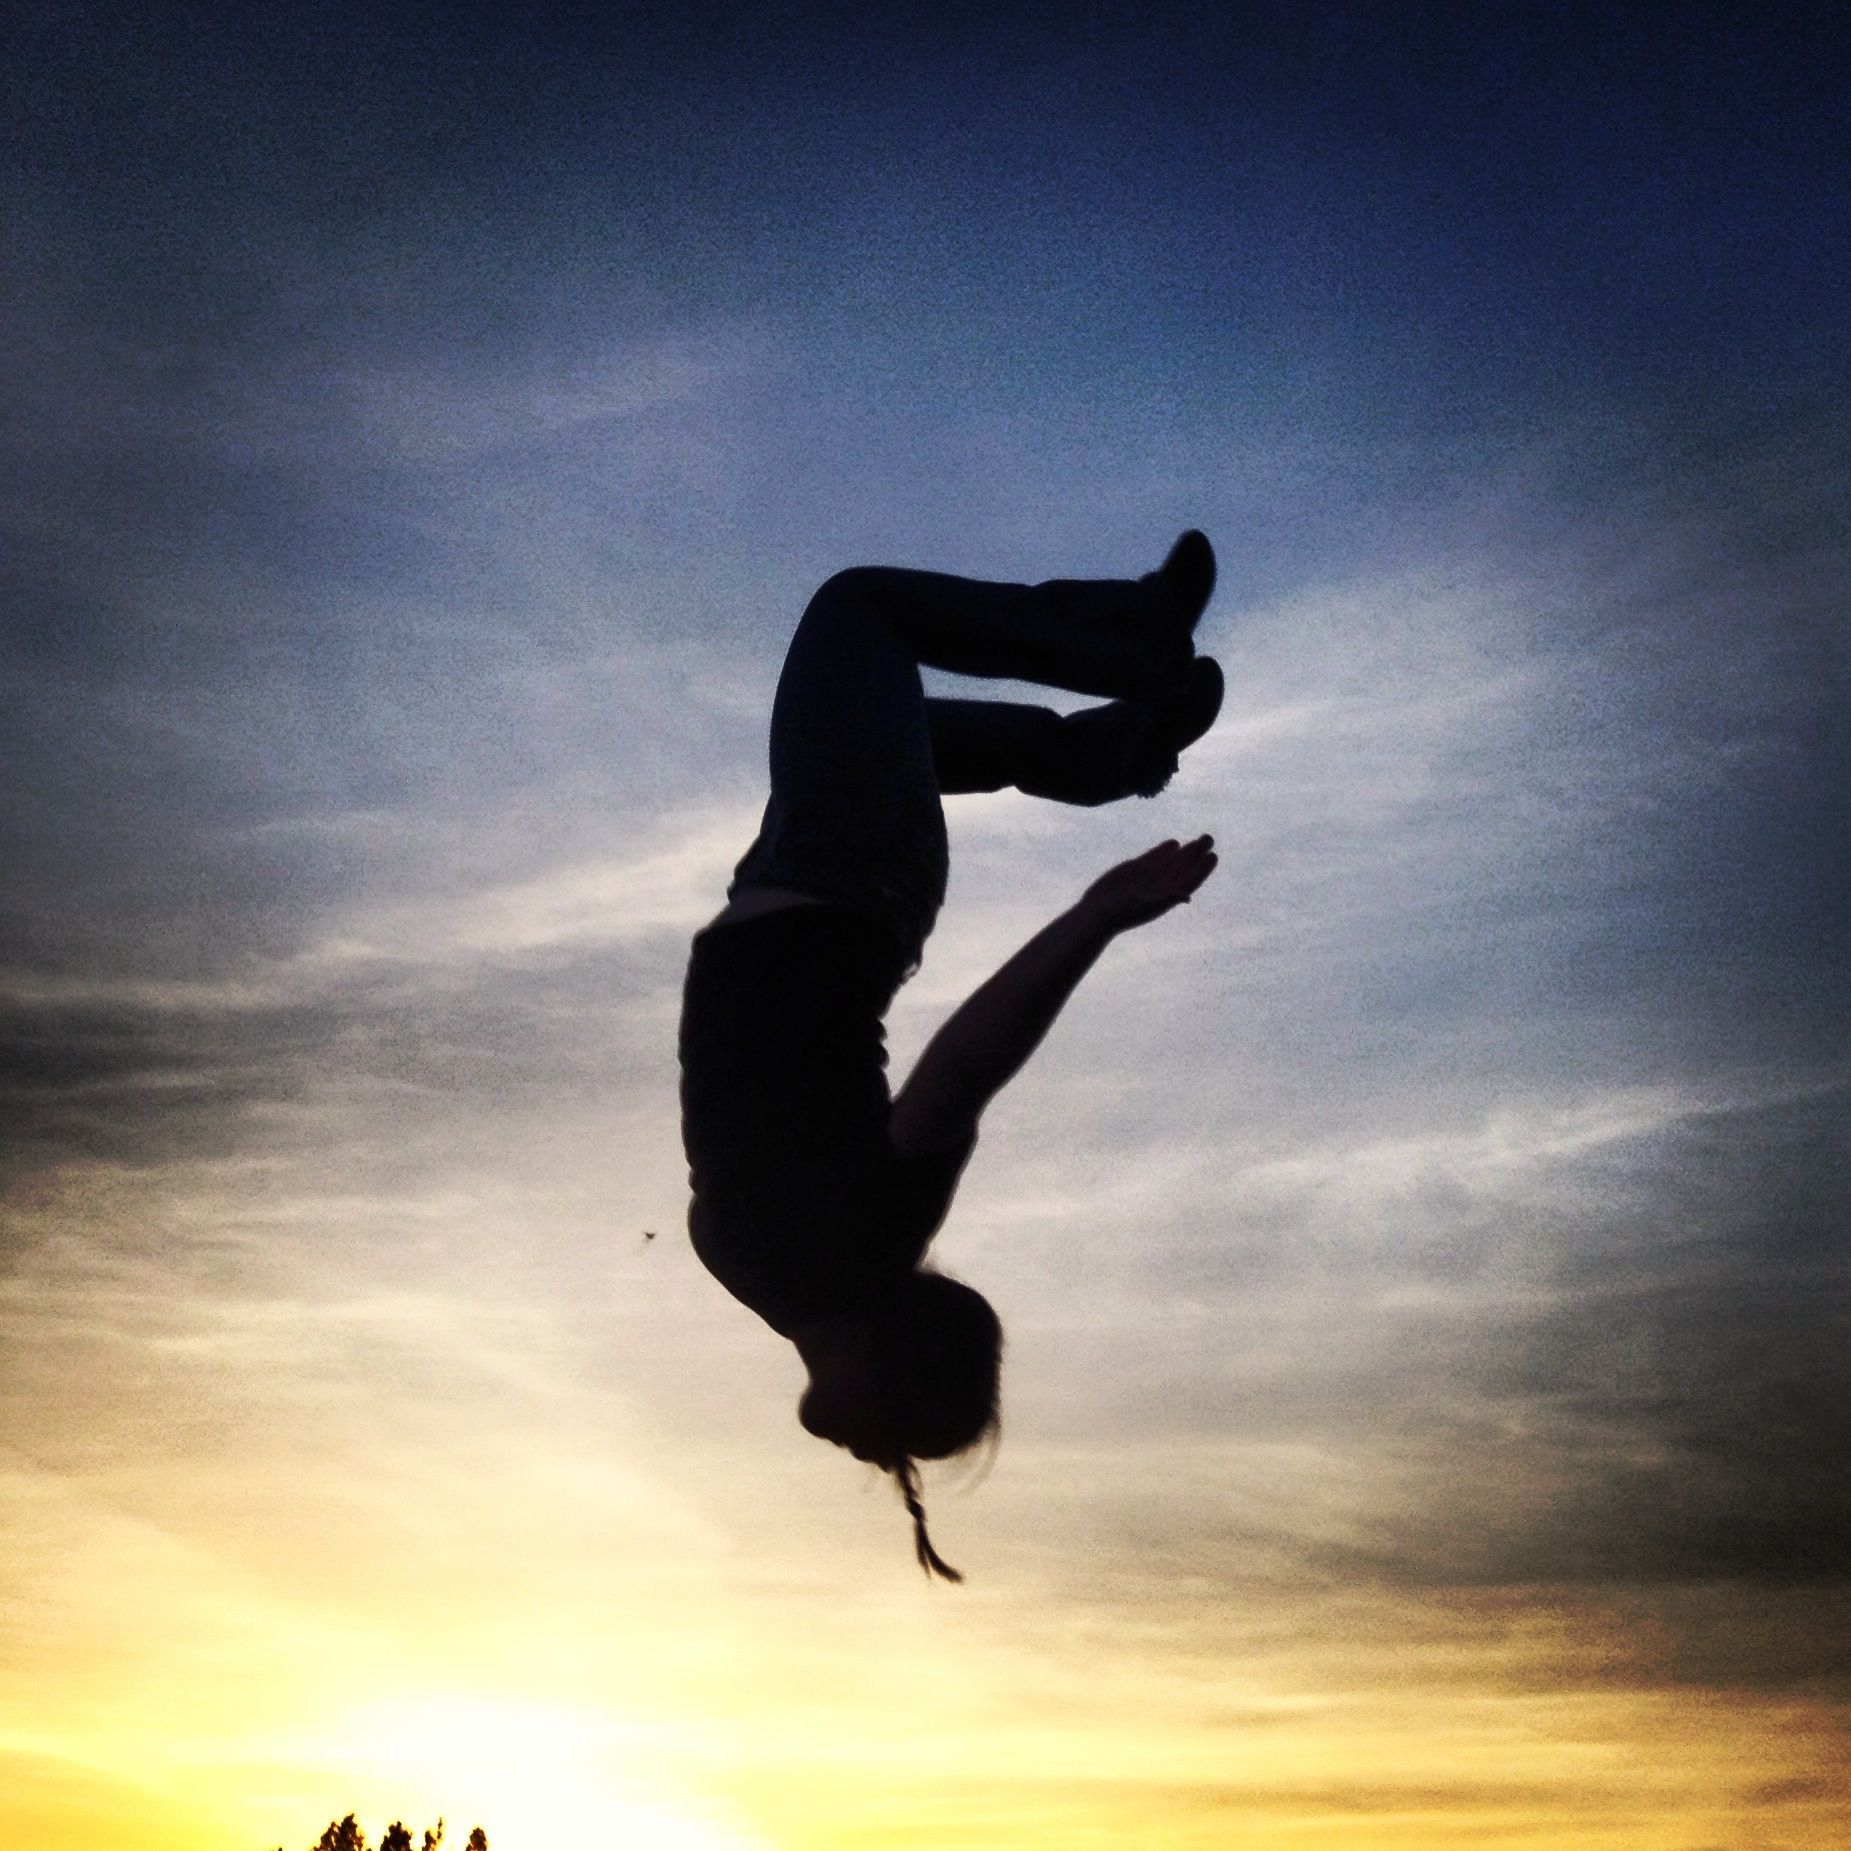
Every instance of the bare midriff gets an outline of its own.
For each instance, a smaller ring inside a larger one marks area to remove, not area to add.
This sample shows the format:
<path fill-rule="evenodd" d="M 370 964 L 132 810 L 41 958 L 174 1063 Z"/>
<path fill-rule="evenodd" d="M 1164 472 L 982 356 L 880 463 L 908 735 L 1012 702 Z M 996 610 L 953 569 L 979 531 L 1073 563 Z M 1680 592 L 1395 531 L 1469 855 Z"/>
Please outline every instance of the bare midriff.
<path fill-rule="evenodd" d="M 710 923 L 708 928 L 740 922 L 797 906 L 827 904 L 820 896 L 774 886 L 743 887 L 731 897 L 727 905 Z"/>

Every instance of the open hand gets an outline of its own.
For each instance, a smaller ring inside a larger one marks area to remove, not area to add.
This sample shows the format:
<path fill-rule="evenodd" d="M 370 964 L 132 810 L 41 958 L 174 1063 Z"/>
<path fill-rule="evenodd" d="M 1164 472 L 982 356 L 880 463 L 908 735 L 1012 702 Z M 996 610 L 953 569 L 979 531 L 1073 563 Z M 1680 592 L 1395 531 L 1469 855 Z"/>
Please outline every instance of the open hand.
<path fill-rule="evenodd" d="M 1203 885 L 1217 864 L 1212 837 L 1205 835 L 1183 845 L 1171 839 L 1107 871 L 1088 888 L 1080 904 L 1115 931 L 1151 922 L 1189 899 Z"/>

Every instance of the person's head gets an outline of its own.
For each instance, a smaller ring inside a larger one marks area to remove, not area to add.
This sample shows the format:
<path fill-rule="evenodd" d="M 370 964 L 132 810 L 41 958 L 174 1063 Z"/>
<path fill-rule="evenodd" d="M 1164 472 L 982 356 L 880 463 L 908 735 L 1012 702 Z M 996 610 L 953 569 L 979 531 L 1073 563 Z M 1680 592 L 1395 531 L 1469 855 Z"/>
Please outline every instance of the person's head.
<path fill-rule="evenodd" d="M 932 1549 L 919 1496 L 915 1461 L 959 1455 L 997 1431 L 1002 1329 L 992 1308 L 979 1292 L 943 1274 L 920 1269 L 909 1275 L 895 1299 L 843 1344 L 806 1356 L 812 1380 L 799 1405 L 799 1419 L 805 1429 L 892 1473 L 915 1526 L 916 1552 L 923 1568 L 952 1580 L 962 1579 Z"/>

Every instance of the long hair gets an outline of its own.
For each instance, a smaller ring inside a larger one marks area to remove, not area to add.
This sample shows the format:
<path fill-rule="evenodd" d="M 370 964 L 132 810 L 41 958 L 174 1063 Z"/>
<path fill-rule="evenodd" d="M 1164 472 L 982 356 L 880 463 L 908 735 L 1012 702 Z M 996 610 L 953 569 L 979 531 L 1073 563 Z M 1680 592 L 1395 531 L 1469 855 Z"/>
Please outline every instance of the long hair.
<path fill-rule="evenodd" d="M 948 1564 L 938 1553 L 930 1540 L 924 1508 L 920 1497 L 916 1464 L 912 1458 L 903 1455 L 891 1469 L 906 1510 L 913 1521 L 916 1558 L 929 1579 L 934 1575 L 950 1582 L 961 1584 L 964 1579 L 962 1572 Z"/>
<path fill-rule="evenodd" d="M 893 1475 L 905 1509 L 913 1521 L 916 1557 L 925 1574 L 961 1583 L 963 1576 L 940 1557 L 931 1543 L 919 1487 L 917 1460 L 952 1457 L 1000 1431 L 999 1396 L 1002 1330 L 992 1306 L 974 1289 L 937 1271 L 921 1270 L 909 1276 L 898 1298 L 876 1321 L 878 1381 L 888 1445 L 880 1462 Z"/>

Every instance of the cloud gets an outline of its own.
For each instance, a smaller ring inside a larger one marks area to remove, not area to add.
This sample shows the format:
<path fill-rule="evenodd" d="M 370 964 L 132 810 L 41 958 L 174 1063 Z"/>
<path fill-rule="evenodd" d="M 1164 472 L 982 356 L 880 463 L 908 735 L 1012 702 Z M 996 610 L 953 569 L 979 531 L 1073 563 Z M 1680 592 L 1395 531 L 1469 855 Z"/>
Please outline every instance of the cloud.
<path fill-rule="evenodd" d="M 667 1101 L 673 1092 L 673 1007 L 688 935 L 717 908 L 728 868 L 755 826 L 755 811 L 701 806 L 679 814 L 609 824 L 605 852 L 532 875 L 460 887 L 440 856 L 425 861 L 417 895 L 331 907 L 318 934 L 282 957 L 243 960 L 196 978 L 167 978 L 136 971 L 17 968 L 8 974 L 0 1082 L 11 1181 L 68 1160 L 156 1163 L 278 1139 L 278 1108 L 347 1089 L 355 1115 L 378 1111 L 382 1082 L 406 1089 L 383 1109 L 413 1116 L 446 1096 L 453 1112 L 471 1096 L 512 1116 L 543 1111 L 542 1085 L 588 1085 L 595 1070 L 609 1089 L 605 1110 L 622 1112 L 625 1078 L 641 1059 Z"/>
<path fill-rule="evenodd" d="M 1502 1111 L 1473 1129 L 1220 1171 L 1203 1164 L 1193 1188 L 1158 1187 L 1168 1213 L 1203 1229 L 1199 1245 L 1179 1241 L 1164 1220 L 1128 1217 L 1143 1235 L 1128 1263 L 1042 1278 L 1027 1342 L 1058 1335 L 1072 1407 L 1055 1424 L 1067 1436 L 1110 1433 L 1109 1451 L 1132 1448 L 1124 1506 L 1130 1547 L 1172 1527 L 1203 1574 L 1247 1575 L 1264 1562 L 1319 1579 L 1421 1592 L 1554 1589 L 1561 1599 L 1709 1587 L 1744 1591 L 1851 1586 L 1851 1502 L 1839 1464 L 1851 1439 L 1844 1117 L 1844 1083 L 1702 1101 L 1642 1094 Z M 1085 1463 L 1064 1468 L 1090 1476 L 1106 1468 L 1084 1439 Z M 1789 1640 L 1790 1676 L 1813 1662 Z M 1757 1679 L 1780 1675 L 1764 1653 Z"/>

